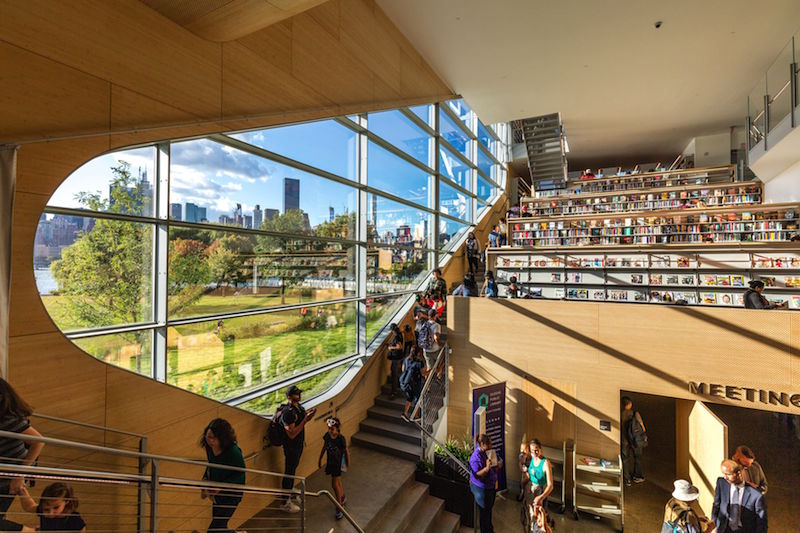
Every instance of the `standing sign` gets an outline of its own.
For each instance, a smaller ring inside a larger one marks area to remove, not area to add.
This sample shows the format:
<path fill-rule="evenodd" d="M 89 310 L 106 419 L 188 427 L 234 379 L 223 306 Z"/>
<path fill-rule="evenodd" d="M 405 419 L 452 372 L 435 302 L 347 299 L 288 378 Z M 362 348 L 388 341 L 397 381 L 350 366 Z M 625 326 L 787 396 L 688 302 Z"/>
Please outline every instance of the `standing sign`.
<path fill-rule="evenodd" d="M 479 407 L 484 407 L 486 411 L 486 433 L 491 439 L 493 448 L 499 458 L 505 459 L 505 411 L 506 384 L 503 382 L 473 389 L 473 404 L 472 409 L 473 415 Z M 502 490 L 507 488 L 505 465 L 505 460 L 503 466 L 498 472 L 498 490 Z M 473 435 L 475 431 L 473 416 Z"/>

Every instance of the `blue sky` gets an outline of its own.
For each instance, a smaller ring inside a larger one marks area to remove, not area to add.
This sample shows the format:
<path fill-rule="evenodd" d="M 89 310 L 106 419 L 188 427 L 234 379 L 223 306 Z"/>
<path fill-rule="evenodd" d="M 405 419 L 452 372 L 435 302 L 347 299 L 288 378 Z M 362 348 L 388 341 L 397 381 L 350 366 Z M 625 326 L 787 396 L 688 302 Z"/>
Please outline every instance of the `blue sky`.
<path fill-rule="evenodd" d="M 207 208 L 209 221 L 216 222 L 220 214 L 231 215 L 237 203 L 242 204 L 244 214 L 251 214 L 257 203 L 263 209 L 283 209 L 283 185 L 285 177 L 300 179 L 300 209 L 307 211 L 312 227 L 328 219 L 330 206 L 338 214 L 356 209 L 357 190 L 343 184 L 307 173 L 206 139 L 174 142 L 171 146 L 170 174 L 170 202 L 183 204 L 190 202 Z M 327 120 L 230 135 L 240 140 L 352 180 L 356 178 L 356 133 L 332 120 Z M 142 148 L 103 155 L 88 162 L 73 173 L 51 197 L 48 205 L 81 208 L 74 196 L 79 192 L 98 192 L 107 199 L 111 168 L 121 159 L 130 163 L 134 177 L 145 171 L 151 184 L 154 176 L 154 148 Z M 368 149 L 368 184 L 409 200 L 428 206 L 428 173 L 370 142 Z M 420 161 L 430 164 L 430 144 L 427 135 L 399 112 L 391 111 L 372 114 L 374 130 Z M 412 227 L 422 219 L 421 212 L 397 203 L 381 201 L 378 210 L 378 231 L 382 234 L 404 223 Z"/>

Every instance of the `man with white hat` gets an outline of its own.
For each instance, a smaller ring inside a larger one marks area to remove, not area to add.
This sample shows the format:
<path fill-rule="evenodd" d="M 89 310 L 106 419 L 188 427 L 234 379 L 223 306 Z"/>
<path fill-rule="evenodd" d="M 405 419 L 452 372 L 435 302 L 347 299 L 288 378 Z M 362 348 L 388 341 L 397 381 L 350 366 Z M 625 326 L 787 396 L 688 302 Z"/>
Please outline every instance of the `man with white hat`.
<path fill-rule="evenodd" d="M 662 533 L 703 533 L 709 523 L 707 519 L 698 517 L 695 511 L 692 507 L 691 503 L 699 498 L 699 490 L 688 481 L 681 479 L 674 481 L 674 490 L 672 493 L 672 497 L 665 506 L 665 512 L 662 529 Z"/>

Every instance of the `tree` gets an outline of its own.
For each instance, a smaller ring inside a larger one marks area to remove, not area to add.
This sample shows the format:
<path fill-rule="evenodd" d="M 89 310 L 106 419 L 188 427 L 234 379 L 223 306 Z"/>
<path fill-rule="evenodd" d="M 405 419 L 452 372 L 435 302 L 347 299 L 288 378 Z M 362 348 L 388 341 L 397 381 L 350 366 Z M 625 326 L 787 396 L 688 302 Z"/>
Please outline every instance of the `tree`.
<path fill-rule="evenodd" d="M 247 278 L 246 266 L 252 263 L 252 257 L 254 249 L 253 241 L 247 236 L 236 234 L 230 234 L 222 237 L 213 242 L 206 251 L 208 258 L 207 264 L 210 270 L 211 279 L 219 285 L 225 284 L 234 285 Z"/>
<path fill-rule="evenodd" d="M 91 230 L 81 233 L 74 243 L 63 250 L 61 259 L 51 262 L 51 269 L 69 312 L 84 326 L 97 327 L 123 323 L 134 323 L 149 320 L 151 312 L 151 274 L 153 230 L 151 226 L 118 220 L 98 219 Z M 117 166 L 111 168 L 110 198 L 104 201 L 99 194 L 79 193 L 75 198 L 90 210 L 123 213 L 149 212 L 152 200 L 144 196 L 142 188 L 131 174 L 128 162 L 120 161 Z"/>
<path fill-rule="evenodd" d="M 207 261 L 206 250 L 206 245 L 199 240 L 189 239 L 173 238 L 169 245 L 168 285 L 169 303 L 170 313 L 176 313 L 195 303 L 206 292 L 206 286 L 211 280 L 211 270 Z"/>

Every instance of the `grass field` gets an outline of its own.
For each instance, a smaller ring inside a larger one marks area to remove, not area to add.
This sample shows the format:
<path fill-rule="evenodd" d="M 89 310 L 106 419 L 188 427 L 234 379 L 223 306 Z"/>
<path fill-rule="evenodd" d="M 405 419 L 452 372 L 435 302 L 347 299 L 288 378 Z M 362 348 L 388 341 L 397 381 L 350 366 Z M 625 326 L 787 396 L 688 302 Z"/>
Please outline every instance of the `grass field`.
<path fill-rule="evenodd" d="M 228 319 L 219 325 L 217 320 L 171 327 L 168 331 L 168 357 L 167 382 L 212 398 L 223 400 L 296 373 L 356 352 L 355 303 L 309 307 L 304 317 L 299 310 L 282 311 L 260 315 Z M 75 340 L 77 345 L 98 359 L 145 374 L 150 374 L 152 354 L 148 332 L 111 335 Z M 239 296 L 204 296 L 191 308 L 192 314 L 213 315 L 246 308 L 267 307 L 281 304 L 279 295 L 264 296 L 243 295 Z M 367 334 L 368 340 L 382 328 L 404 296 L 370 301 L 367 317 Z M 79 329 L 84 326 L 71 320 L 63 296 L 43 296 L 43 303 L 61 329 Z M 336 380 L 345 368 L 338 368 L 309 379 L 305 384 L 313 393 L 320 392 Z M 253 408 L 259 412 L 271 409 L 275 398 L 253 400 Z"/>

